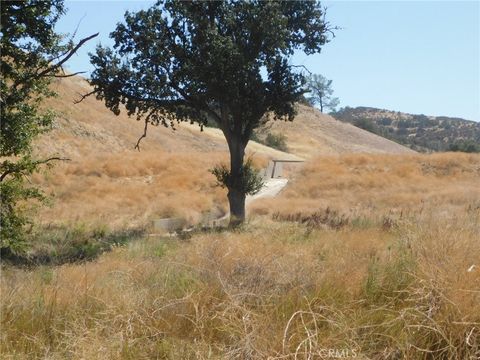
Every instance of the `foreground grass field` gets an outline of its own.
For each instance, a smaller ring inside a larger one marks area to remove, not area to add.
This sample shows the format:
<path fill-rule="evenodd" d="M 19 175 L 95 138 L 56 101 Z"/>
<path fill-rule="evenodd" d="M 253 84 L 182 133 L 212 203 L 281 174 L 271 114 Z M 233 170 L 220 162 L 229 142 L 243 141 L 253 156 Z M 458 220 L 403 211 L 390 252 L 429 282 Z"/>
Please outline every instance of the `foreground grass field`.
<path fill-rule="evenodd" d="M 350 156 L 320 160 L 308 164 L 279 198 L 256 202 L 253 216 L 245 228 L 235 232 L 221 231 L 196 232 L 177 238 L 148 237 L 127 242 L 102 255 L 96 261 L 26 269 L 3 265 L 2 270 L 1 295 L 1 359 L 42 358 L 59 359 L 294 359 L 349 358 L 382 359 L 477 359 L 480 355 L 480 199 L 478 191 L 480 156 L 444 154 L 431 156 Z"/>

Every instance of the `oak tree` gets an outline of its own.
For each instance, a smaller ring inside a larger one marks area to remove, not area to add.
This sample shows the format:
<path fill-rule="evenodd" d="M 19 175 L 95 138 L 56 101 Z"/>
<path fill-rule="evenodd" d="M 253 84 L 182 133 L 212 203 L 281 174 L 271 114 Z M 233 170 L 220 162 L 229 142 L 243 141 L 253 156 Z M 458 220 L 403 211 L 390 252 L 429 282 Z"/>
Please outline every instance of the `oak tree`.
<path fill-rule="evenodd" d="M 300 49 L 309 54 L 319 52 L 322 45 L 328 42 L 331 31 L 319 3 L 310 1 L 184 1 L 158 1 L 148 10 L 125 14 L 125 18 L 110 35 L 115 42 L 113 48 L 98 46 L 95 53 L 90 55 L 95 68 L 90 78 L 97 98 L 103 100 L 108 108 L 118 115 L 123 105 L 129 114 L 145 121 L 145 135 L 149 125 L 173 126 L 176 121 L 198 122 L 201 126 L 212 121 L 221 129 L 226 139 L 230 153 L 230 167 L 227 184 L 232 226 L 238 225 L 245 220 L 246 175 L 244 159 L 245 149 L 254 129 L 259 126 L 265 114 L 270 113 L 274 119 L 294 120 L 295 104 L 303 94 L 304 76 L 288 63 L 295 50 Z"/>

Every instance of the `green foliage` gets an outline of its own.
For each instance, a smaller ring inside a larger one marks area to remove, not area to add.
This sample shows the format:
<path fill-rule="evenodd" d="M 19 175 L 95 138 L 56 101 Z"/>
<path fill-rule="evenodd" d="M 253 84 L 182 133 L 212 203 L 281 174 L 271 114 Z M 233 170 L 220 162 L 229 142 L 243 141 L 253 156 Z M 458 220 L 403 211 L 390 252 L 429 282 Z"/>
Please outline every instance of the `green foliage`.
<path fill-rule="evenodd" d="M 361 119 L 357 119 L 354 123 L 355 126 L 365 130 L 373 133 L 377 133 L 377 130 L 375 125 L 370 119 L 360 118 Z"/>
<path fill-rule="evenodd" d="M 321 113 L 325 109 L 329 109 L 334 112 L 339 103 L 339 99 L 335 97 L 332 97 L 333 93 L 333 90 L 331 86 L 333 81 L 328 79 L 323 76 L 319 74 L 313 74 L 308 77 L 307 84 L 307 91 L 311 94 L 306 100 L 311 104 L 320 106 Z"/>
<path fill-rule="evenodd" d="M 112 230 L 104 225 L 95 226 L 79 223 L 71 225 L 63 225 L 45 226 L 31 225 L 29 233 L 26 238 L 30 245 L 28 251 L 15 251 L 19 243 L 15 241 L 11 247 L 3 247 L 2 252 L 2 259 L 16 265 L 41 265 L 46 264 L 57 265 L 74 262 L 94 259 L 103 253 L 112 249 L 113 247 L 122 246 L 144 236 L 145 229 L 141 228 L 125 230 Z"/>
<path fill-rule="evenodd" d="M 458 141 L 453 144 L 451 144 L 448 150 L 451 151 L 457 152 L 476 153 L 480 152 L 480 143 L 475 142 L 471 140 L 465 140 L 461 141 Z"/>
<path fill-rule="evenodd" d="M 286 136 L 282 134 L 278 134 L 268 133 L 265 139 L 265 145 L 277 149 L 281 151 L 285 151 L 285 153 L 288 149 L 286 141 Z"/>
<path fill-rule="evenodd" d="M 35 188 L 26 186 L 22 177 L 17 177 L 0 182 L 1 199 L 0 242 L 0 248 L 9 249 L 14 253 L 18 253 L 25 249 L 25 227 L 31 223 L 27 215 L 29 211 L 24 202 L 32 199 L 43 200 L 43 195 Z"/>
<path fill-rule="evenodd" d="M 243 165 L 239 183 L 240 188 L 242 192 L 248 195 L 253 195 L 259 192 L 263 186 L 263 180 L 260 174 L 260 171 L 253 166 L 251 158 L 248 158 Z M 217 179 L 217 184 L 222 187 L 231 188 L 233 181 L 239 181 L 233 177 L 232 178 L 231 172 L 225 164 L 220 164 L 209 170 Z"/>
<path fill-rule="evenodd" d="M 285 135 L 280 133 L 276 133 L 276 134 L 268 132 L 266 136 L 267 137 L 259 137 L 256 132 L 253 132 L 250 138 L 252 140 L 265 145 L 281 151 L 288 152 L 287 139 Z"/>
<path fill-rule="evenodd" d="M 324 20 L 320 4 L 313 2 L 256 1 L 246 2 L 227 1 L 207 2 L 160 1 L 148 10 L 125 14 L 125 23 L 119 24 L 110 36 L 116 41 L 113 49 L 99 46 L 90 59 L 97 69 L 92 73 L 91 82 L 95 88 L 98 98 L 104 100 L 108 108 L 118 115 L 120 103 L 124 103 L 130 115 L 145 116 L 147 122 L 168 126 L 172 121 L 196 121 L 204 125 L 208 116 L 212 116 L 225 133 L 232 128 L 243 141 L 248 141 L 251 132 L 258 124 L 262 115 L 271 110 L 277 117 L 293 118 L 295 114 L 294 104 L 302 95 L 303 75 L 294 72 L 288 63 L 288 59 L 295 49 L 302 49 L 309 54 L 317 52 L 327 41 L 328 24 Z M 263 68 L 267 74 L 266 80 L 261 74 Z"/>
<path fill-rule="evenodd" d="M 23 155 L 31 150 L 31 142 L 34 137 L 49 129 L 54 115 L 50 111 L 39 111 L 39 105 L 43 99 L 55 95 L 47 88 L 52 78 L 41 73 L 50 67 L 50 63 L 69 47 L 60 45 L 60 36 L 54 32 L 54 27 L 58 19 L 64 12 L 63 1 L 49 1 L 11 1 L 2 3 L 1 12 L 2 23 L 0 44 L 1 56 L 0 64 L 2 76 L 0 80 L 1 98 L 1 118 L 0 153 L 2 157 Z M 2 162 L 2 171 L 4 166 Z"/>
<path fill-rule="evenodd" d="M 0 248 L 19 251 L 25 241 L 25 228 L 28 223 L 26 203 L 33 199 L 42 201 L 43 197 L 39 190 L 26 184 L 25 177 L 37 171 L 39 166 L 55 159 L 39 160 L 32 158 L 32 141 L 40 134 L 50 130 L 54 115 L 51 111 L 41 109 L 40 105 L 44 99 L 56 95 L 48 88 L 52 78 L 61 76 L 61 66 L 76 50 L 71 41 L 63 44 L 61 35 L 55 33 L 54 28 L 59 18 L 64 12 L 63 0 L 51 0 L 39 1 L 29 0 L 3 2 L 1 7 L 0 68 L 2 76 L 0 80 L 0 155 L 1 159 L 0 168 L 1 212 L 0 217 L 1 237 Z"/>

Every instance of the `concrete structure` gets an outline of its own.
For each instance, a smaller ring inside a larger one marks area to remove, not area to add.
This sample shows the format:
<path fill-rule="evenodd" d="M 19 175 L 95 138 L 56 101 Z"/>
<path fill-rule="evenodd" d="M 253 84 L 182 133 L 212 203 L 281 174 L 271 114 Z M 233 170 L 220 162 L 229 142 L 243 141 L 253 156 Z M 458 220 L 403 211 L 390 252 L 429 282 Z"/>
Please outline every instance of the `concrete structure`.
<path fill-rule="evenodd" d="M 182 230 L 185 228 L 186 224 L 186 220 L 182 218 L 162 218 L 164 219 L 159 219 L 153 220 L 153 231 L 156 233 L 170 233 Z"/>
<path fill-rule="evenodd" d="M 284 163 L 300 163 L 304 161 L 302 160 L 280 160 L 276 159 L 278 160 L 271 160 L 268 164 L 267 168 L 261 171 L 261 174 L 264 180 L 267 180 L 273 178 L 283 178 L 283 167 Z"/>

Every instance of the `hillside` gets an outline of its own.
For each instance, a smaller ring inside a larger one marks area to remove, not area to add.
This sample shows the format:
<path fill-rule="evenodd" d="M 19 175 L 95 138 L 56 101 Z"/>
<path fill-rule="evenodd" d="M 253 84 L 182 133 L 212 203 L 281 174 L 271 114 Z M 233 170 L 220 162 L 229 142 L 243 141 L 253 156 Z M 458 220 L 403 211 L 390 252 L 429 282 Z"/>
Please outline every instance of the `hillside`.
<path fill-rule="evenodd" d="M 480 189 L 478 182 L 480 171 L 480 154 L 449 153 L 415 154 L 398 155 L 366 154 L 353 154 L 330 156 L 320 156 L 308 162 L 296 175 L 287 188 L 276 198 L 258 200 L 253 207 L 253 212 L 260 214 L 276 214 L 281 218 L 308 217 L 317 212 L 323 212 L 327 209 L 349 219 L 361 217 L 379 221 L 389 217 L 400 218 L 413 216 L 418 222 L 425 216 L 434 216 L 437 220 L 461 213 L 467 208 L 480 210 Z"/>
<path fill-rule="evenodd" d="M 45 106 L 58 114 L 53 130 L 40 138 L 35 145 L 35 150 L 42 155 L 57 154 L 70 159 L 41 174 L 34 175 L 31 180 L 52 195 L 52 205 L 38 213 L 38 219 L 45 224 L 107 223 L 110 228 L 136 227 L 145 225 L 155 218 L 175 216 L 185 217 L 191 223 L 197 222 L 204 216 L 224 214 L 228 210 L 225 190 L 215 186 L 215 178 L 207 171 L 216 164 L 228 161 L 228 149 L 222 135 L 216 129 L 206 129 L 201 133 L 198 125 L 178 124 L 175 130 L 161 126 L 149 128 L 147 136 L 141 143 L 141 152 L 133 149 L 144 129 L 144 123 L 129 118 L 124 112 L 116 116 L 106 108 L 102 102 L 90 97 L 76 105 L 73 101 L 91 90 L 87 82 L 79 76 L 57 80 L 52 87 L 60 96 L 48 100 Z M 263 167 L 270 158 L 297 159 L 295 156 L 252 142 L 247 149 L 247 154 L 253 154 L 257 164 Z"/>
<path fill-rule="evenodd" d="M 273 121 L 267 122 L 265 126 L 258 131 L 260 137 L 264 137 L 268 133 L 285 135 L 288 151 L 304 158 L 312 158 L 319 155 L 329 155 L 353 153 L 375 153 L 392 154 L 411 153 L 411 150 L 403 146 L 379 136 L 349 124 L 341 122 L 326 114 L 322 113 L 316 109 L 305 105 L 299 105 L 298 114 L 293 122 L 277 121 Z"/>
<path fill-rule="evenodd" d="M 107 222 L 111 227 L 140 226 L 146 224 L 153 218 L 176 216 L 186 217 L 192 224 L 212 212 L 217 215 L 226 213 L 227 207 L 225 190 L 215 187 L 215 178 L 207 171 L 217 163 L 228 161 L 228 150 L 223 135 L 219 129 L 206 128 L 201 133 L 198 126 L 184 123 L 176 125 L 176 131 L 162 126 L 150 127 L 146 138 L 141 141 L 141 151 L 134 150 L 134 146 L 143 132 L 144 123 L 129 118 L 123 111 L 118 117 L 106 108 L 102 102 L 90 97 L 75 105 L 74 101 L 92 89 L 81 76 L 56 80 L 53 88 L 60 96 L 48 100 L 46 106 L 59 114 L 53 130 L 37 141 L 36 150 L 44 155 L 58 154 L 72 160 L 56 165 L 52 170 L 33 176 L 32 181 L 40 185 L 53 197 L 52 206 L 42 210 L 39 216 L 44 223 Z M 300 106 L 298 115 L 294 123 L 272 122 L 260 131 L 279 132 L 286 134 L 289 154 L 252 141 L 247 148 L 247 154 L 252 155 L 259 166 L 265 166 L 268 159 L 294 159 L 309 158 L 317 155 L 359 152 L 370 153 L 403 153 L 411 150 L 351 125 L 340 122 L 311 108 Z"/>
<path fill-rule="evenodd" d="M 137 152 L 134 147 L 144 130 L 144 123 L 128 117 L 125 112 L 121 112 L 119 116 L 114 115 L 111 111 L 106 108 L 103 102 L 97 100 L 92 95 L 76 105 L 74 101 L 79 99 L 81 95 L 92 91 L 91 87 L 83 78 L 75 76 L 70 78 L 59 79 L 54 83 L 53 88 L 60 96 L 46 101 L 47 107 L 57 112 L 58 116 L 53 131 L 49 133 L 38 141 L 37 148 L 40 152 L 45 153 L 59 152 L 63 155 L 77 159 L 93 154 L 98 155 L 104 153 L 110 154 L 121 151 L 132 151 Z M 187 124 L 176 124 L 175 130 L 161 126 L 149 128 L 147 135 L 141 142 L 141 151 L 182 152 L 227 152 L 227 147 L 223 137 L 211 130 L 200 132 L 199 126 Z M 257 144 L 252 144 L 251 149 L 257 153 L 271 157 L 289 156 L 270 148 Z"/>
<path fill-rule="evenodd" d="M 62 266 L 2 267 L 2 336 L 0 340 L 2 359 L 30 358 L 141 359 L 282 359 L 315 358 L 328 348 L 339 349 L 341 355 L 373 359 L 477 358 L 479 346 L 480 282 L 478 242 L 480 208 L 478 182 L 480 154 L 421 154 L 302 106 L 296 124 L 275 122 L 261 130 L 286 134 L 288 145 L 293 153 L 311 158 L 292 178 L 287 189 L 274 199 L 260 199 L 251 205 L 248 224 L 237 231 L 202 230 L 187 232 L 178 237 L 144 236 L 141 231 L 125 232 L 124 228 L 142 226 L 154 217 L 183 216 L 193 223 L 212 210 L 218 214 L 226 212 L 225 190 L 215 187 L 213 176 L 205 170 L 228 157 L 220 131 L 211 128 L 200 134 L 194 125 L 181 125 L 175 133 L 165 128 L 152 129 L 140 152 L 132 150 L 143 125 L 123 116 L 115 118 L 94 98 L 76 106 L 70 103 L 81 83 L 58 82 L 59 97 L 48 105 L 63 114 L 54 131 L 39 141 L 39 151 L 60 151 L 72 159 L 33 179 L 54 195 L 52 207 L 38 214 L 48 226 L 34 230 L 33 259 L 43 265 L 51 261 Z M 270 157 L 291 156 L 254 143 L 249 150 L 261 165 Z M 92 260 L 65 264 L 76 259 Z"/>
<path fill-rule="evenodd" d="M 480 152 L 480 123 L 459 118 L 455 118 L 442 116 L 439 117 L 422 115 L 417 115 L 387 110 L 368 107 L 345 107 L 332 114 L 333 117 L 341 121 L 352 124 L 358 127 L 369 131 L 409 147 L 415 150 L 427 152 L 432 151 L 455 151 Z"/>
<path fill-rule="evenodd" d="M 38 142 L 38 148 L 43 152 L 53 153 L 57 151 L 68 156 L 84 156 L 91 153 L 111 153 L 123 150 L 133 150 L 135 144 L 143 132 L 143 122 L 128 118 L 124 111 L 117 117 L 105 107 L 103 103 L 92 96 L 78 104 L 74 104 L 75 100 L 80 98 L 80 94 L 84 94 L 92 90 L 84 79 L 78 76 L 57 80 L 53 87 L 59 96 L 47 102 L 47 106 L 53 109 L 60 115 L 53 131 Z M 376 153 L 400 153 L 408 151 L 404 147 L 355 127 L 335 120 L 331 117 L 307 106 L 299 105 L 299 112 L 293 123 L 280 121 L 267 123 L 263 131 L 282 132 L 288 137 L 289 153 L 299 156 L 308 156 L 323 154 L 333 154 L 357 152 Z M 189 152 L 228 151 L 223 135 L 219 129 L 205 128 L 201 133 L 198 126 L 183 123 L 176 125 L 176 131 L 162 126 L 150 128 L 146 138 L 142 140 L 141 147 L 143 151 Z M 248 148 L 255 153 L 272 157 L 296 158 L 252 141 Z"/>

